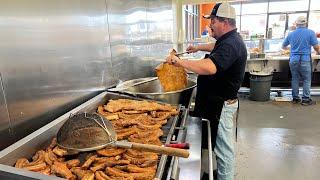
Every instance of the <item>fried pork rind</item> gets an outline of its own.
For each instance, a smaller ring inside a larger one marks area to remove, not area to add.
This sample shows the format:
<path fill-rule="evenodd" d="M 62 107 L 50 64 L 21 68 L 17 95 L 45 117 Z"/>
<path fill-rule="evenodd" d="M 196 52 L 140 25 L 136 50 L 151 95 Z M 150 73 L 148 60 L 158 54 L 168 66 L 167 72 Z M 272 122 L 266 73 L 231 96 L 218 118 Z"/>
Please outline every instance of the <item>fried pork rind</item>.
<path fill-rule="evenodd" d="M 167 63 L 162 63 L 156 67 L 155 70 L 159 80 L 163 88 L 166 92 L 173 91 L 181 90 L 187 87 L 187 74 L 186 70 L 182 67 L 178 67 L 174 65 Z M 172 55 L 173 55 L 177 52 L 173 49 L 170 53 Z"/>
<path fill-rule="evenodd" d="M 108 104 L 105 107 L 104 105 L 105 110 L 109 111 L 110 112 L 118 112 L 122 110 L 129 110 L 148 111 L 171 111 L 176 108 L 175 107 L 165 104 L 160 104 L 155 102 L 149 101 L 141 101 L 125 99 L 120 99 L 116 100 L 110 100 Z"/>
<path fill-rule="evenodd" d="M 119 115 L 116 113 L 112 113 L 105 111 L 104 107 L 101 105 L 97 107 L 99 108 L 98 109 L 97 112 L 101 115 L 103 116 L 110 121 L 119 119 Z"/>
<path fill-rule="evenodd" d="M 51 173 L 53 173 L 64 178 L 69 179 L 76 179 L 75 175 L 73 175 L 71 171 L 70 171 L 65 163 L 59 162 L 56 161 L 51 167 Z"/>
<path fill-rule="evenodd" d="M 89 157 L 84 163 L 81 167 L 84 169 L 85 169 L 89 168 L 91 164 L 95 161 L 95 158 L 97 158 L 97 155 L 92 155 L 94 156 Z"/>
<path fill-rule="evenodd" d="M 24 158 L 20 158 L 16 161 L 15 166 L 17 168 L 22 168 L 28 164 L 29 164 L 29 163 L 28 159 Z"/>
<path fill-rule="evenodd" d="M 151 172 L 135 173 L 130 173 L 117 169 L 118 168 L 107 167 L 106 170 L 107 175 L 112 176 L 120 177 L 133 178 L 135 180 L 152 180 L 154 176 L 155 175 Z"/>
<path fill-rule="evenodd" d="M 76 167 L 80 165 L 80 160 L 78 159 L 71 159 L 73 160 L 69 160 L 65 162 L 67 166 L 69 169 L 73 167 Z"/>
<path fill-rule="evenodd" d="M 110 148 L 109 147 L 99 150 L 97 150 L 97 154 L 104 156 L 107 156 L 108 157 L 120 155 L 126 151 L 125 149 L 119 148 Z"/>
<path fill-rule="evenodd" d="M 72 172 L 79 178 L 77 179 L 86 180 L 94 180 L 95 176 L 94 177 L 94 172 L 93 172 L 90 170 L 86 170 L 82 169 L 79 167 L 73 167 L 72 169 L 71 167 L 71 172 Z"/>
<path fill-rule="evenodd" d="M 103 171 L 97 171 L 95 174 L 96 179 L 99 180 L 134 180 L 133 177 L 118 177 L 110 176 L 106 175 Z"/>

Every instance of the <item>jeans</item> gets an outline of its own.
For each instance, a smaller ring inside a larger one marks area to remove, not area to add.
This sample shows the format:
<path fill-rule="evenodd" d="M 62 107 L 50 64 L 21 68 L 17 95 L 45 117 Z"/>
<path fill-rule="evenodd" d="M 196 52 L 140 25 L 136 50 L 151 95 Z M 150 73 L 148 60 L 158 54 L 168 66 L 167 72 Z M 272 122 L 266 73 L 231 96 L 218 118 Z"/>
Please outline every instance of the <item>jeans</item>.
<path fill-rule="evenodd" d="M 235 163 L 234 165 L 235 160 L 234 149 L 234 127 L 233 118 L 238 106 L 238 101 L 236 102 L 228 105 L 225 101 L 222 109 L 218 127 L 218 130 L 216 140 L 216 145 L 214 151 L 216 155 L 217 159 L 217 174 L 218 180 L 233 180 L 234 178 L 234 169 Z"/>
<path fill-rule="evenodd" d="M 300 99 L 299 94 L 299 84 L 300 78 L 302 79 L 303 83 L 303 91 L 302 100 L 310 100 L 310 96 L 311 80 L 311 62 L 309 61 L 294 61 L 289 63 L 290 69 L 292 76 L 292 83 L 291 81 L 292 89 L 292 97 L 295 99 Z"/>

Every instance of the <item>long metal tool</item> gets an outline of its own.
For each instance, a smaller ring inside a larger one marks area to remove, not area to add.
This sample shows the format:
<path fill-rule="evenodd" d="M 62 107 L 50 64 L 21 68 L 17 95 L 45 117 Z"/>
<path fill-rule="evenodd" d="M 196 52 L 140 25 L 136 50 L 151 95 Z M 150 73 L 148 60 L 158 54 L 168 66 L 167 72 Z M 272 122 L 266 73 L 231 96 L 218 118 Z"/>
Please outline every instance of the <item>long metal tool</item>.
<path fill-rule="evenodd" d="M 132 87 L 142 84 L 153 81 L 158 79 L 158 77 L 153 77 L 139 82 L 137 82 L 129 86 L 121 87 L 117 87 L 108 89 L 108 91 L 115 92 L 119 92 L 124 91 Z"/>
<path fill-rule="evenodd" d="M 94 113 L 93 114 L 87 113 L 82 113 L 73 116 L 67 120 L 59 130 L 57 134 L 57 144 L 61 147 L 73 151 L 89 151 L 101 149 L 108 146 L 139 150 L 158 153 L 161 154 L 166 154 L 172 156 L 184 157 L 185 158 L 189 157 L 189 152 L 186 150 L 160 146 L 147 144 L 143 144 L 124 141 L 117 141 L 117 136 L 115 131 L 110 121 L 106 119 L 98 114 Z"/>
<path fill-rule="evenodd" d="M 189 54 L 191 52 L 188 51 L 184 51 L 186 52 L 175 53 L 175 56 L 180 56 L 184 54 Z"/>

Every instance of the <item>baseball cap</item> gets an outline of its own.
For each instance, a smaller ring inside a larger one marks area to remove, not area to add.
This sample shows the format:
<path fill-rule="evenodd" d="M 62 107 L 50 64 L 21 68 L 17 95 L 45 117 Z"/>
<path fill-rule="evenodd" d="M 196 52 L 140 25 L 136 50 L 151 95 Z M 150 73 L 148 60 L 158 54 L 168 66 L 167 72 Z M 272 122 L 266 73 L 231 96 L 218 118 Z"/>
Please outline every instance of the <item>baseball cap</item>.
<path fill-rule="evenodd" d="M 302 25 L 307 23 L 307 20 L 305 16 L 300 16 L 296 19 L 295 23 L 299 25 Z"/>
<path fill-rule="evenodd" d="M 234 8 L 228 3 L 217 3 L 213 8 L 211 14 L 209 15 L 204 15 L 203 17 L 207 19 L 209 19 L 213 17 L 222 17 L 232 19 L 236 19 L 236 13 Z"/>

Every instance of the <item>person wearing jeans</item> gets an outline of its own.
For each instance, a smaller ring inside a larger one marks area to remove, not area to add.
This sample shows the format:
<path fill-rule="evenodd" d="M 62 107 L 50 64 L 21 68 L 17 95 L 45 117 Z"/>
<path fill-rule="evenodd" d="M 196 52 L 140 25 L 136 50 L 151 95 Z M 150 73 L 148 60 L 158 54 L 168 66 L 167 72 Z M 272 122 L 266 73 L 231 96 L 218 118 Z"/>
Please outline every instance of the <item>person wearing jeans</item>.
<path fill-rule="evenodd" d="M 303 82 L 303 89 L 302 102 L 312 102 L 311 98 L 310 97 L 311 77 L 312 69 L 311 61 L 294 61 L 289 63 L 290 68 L 292 77 L 292 83 L 291 81 L 292 89 L 292 95 L 293 99 L 298 100 L 300 99 L 299 94 L 299 84 L 301 78 Z"/>
<path fill-rule="evenodd" d="M 232 103 L 225 101 L 222 109 L 219 122 L 217 135 L 215 148 L 214 149 L 217 159 L 217 171 L 218 169 L 217 176 L 218 180 L 227 180 L 234 175 L 235 170 L 234 169 L 235 156 L 234 147 L 235 140 L 234 137 L 234 123 L 233 118 L 237 110 L 238 106 L 238 101 L 236 101 Z"/>
<path fill-rule="evenodd" d="M 236 16 L 235 9 L 228 3 L 217 3 L 212 10 L 211 14 L 203 17 L 210 20 L 210 27 L 212 31 L 213 38 L 217 40 L 215 43 L 205 44 L 194 46 L 189 46 L 186 50 L 191 53 L 202 51 L 210 52 L 210 54 L 206 54 L 204 58 L 199 60 L 192 60 L 180 59 L 176 56 L 171 54 L 166 59 L 167 62 L 176 66 L 179 66 L 198 74 L 197 83 L 197 91 L 194 112 L 196 116 L 210 120 L 210 123 L 212 132 L 211 136 L 212 144 L 215 148 L 217 160 L 217 174 L 218 180 L 234 180 L 234 162 L 235 156 L 233 142 L 233 115 L 237 108 L 238 98 L 238 91 L 244 78 L 247 55 L 246 47 L 241 37 L 237 32 L 236 25 Z M 204 135 L 202 141 L 205 142 L 209 139 Z"/>
<path fill-rule="evenodd" d="M 285 39 L 282 45 L 282 49 L 288 49 L 287 46 L 290 45 L 291 47 L 290 56 L 290 60 L 289 64 L 292 77 L 292 103 L 300 103 L 300 101 L 302 105 L 312 105 L 316 103 L 311 99 L 310 95 L 311 81 L 312 68 L 311 49 L 311 45 L 317 53 L 320 54 L 320 50 L 316 36 L 315 32 L 311 30 L 306 27 L 307 21 L 306 17 L 300 15 L 295 22 L 297 27 L 297 29 L 289 34 Z M 302 102 L 299 95 L 299 84 L 301 78 L 303 82 L 303 89 Z"/>

